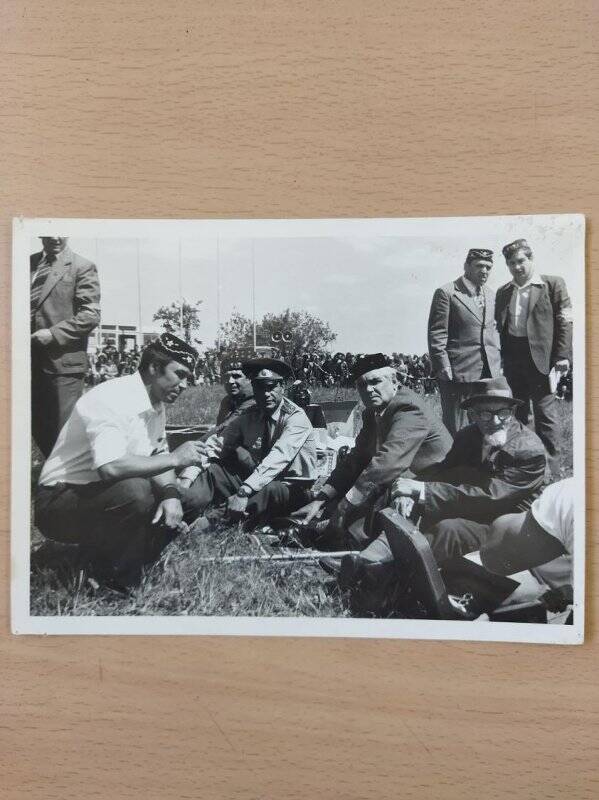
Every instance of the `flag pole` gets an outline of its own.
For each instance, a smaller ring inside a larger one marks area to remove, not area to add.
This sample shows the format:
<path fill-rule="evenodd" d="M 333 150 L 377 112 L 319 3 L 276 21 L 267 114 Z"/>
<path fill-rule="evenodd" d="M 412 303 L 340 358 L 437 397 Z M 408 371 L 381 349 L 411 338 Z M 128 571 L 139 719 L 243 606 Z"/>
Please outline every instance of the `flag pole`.
<path fill-rule="evenodd" d="M 251 255 L 252 257 L 252 314 L 253 336 L 253 347 L 256 351 L 257 342 L 256 319 L 256 308 L 255 285 L 255 249 L 254 245 L 255 241 L 252 237 Z"/>

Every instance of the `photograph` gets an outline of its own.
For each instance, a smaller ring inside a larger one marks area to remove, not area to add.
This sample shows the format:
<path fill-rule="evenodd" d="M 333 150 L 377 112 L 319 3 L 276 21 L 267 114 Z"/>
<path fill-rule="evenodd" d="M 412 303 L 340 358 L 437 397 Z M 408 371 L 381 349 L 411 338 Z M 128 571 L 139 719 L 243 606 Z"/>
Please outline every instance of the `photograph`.
<path fill-rule="evenodd" d="M 462 639 L 577 644 L 584 640 L 585 452 L 585 222 L 582 214 L 400 219 L 166 220 L 16 219 L 13 226 L 12 625 L 14 633 L 292 635 Z"/>

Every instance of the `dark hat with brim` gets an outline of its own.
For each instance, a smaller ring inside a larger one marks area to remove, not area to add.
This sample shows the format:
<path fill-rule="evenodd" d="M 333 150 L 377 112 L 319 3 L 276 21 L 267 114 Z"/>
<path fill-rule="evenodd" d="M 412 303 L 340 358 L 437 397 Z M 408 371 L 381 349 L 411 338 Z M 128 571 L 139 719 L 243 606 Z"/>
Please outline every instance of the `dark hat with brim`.
<path fill-rule="evenodd" d="M 290 366 L 282 360 L 267 358 L 260 358 L 242 362 L 242 368 L 247 377 L 252 381 L 273 380 L 280 380 L 284 381 L 293 378 L 293 372 Z"/>
<path fill-rule="evenodd" d="M 157 347 L 174 360 L 184 365 L 194 374 L 199 360 L 199 354 L 197 350 L 188 343 L 169 332 L 165 332 L 157 339 L 153 342 Z"/>
<path fill-rule="evenodd" d="M 358 357 L 351 370 L 351 374 L 354 381 L 363 375 L 373 370 L 379 369 L 390 365 L 389 359 L 382 353 L 376 353 L 372 354 L 368 354 Z"/>
<path fill-rule="evenodd" d="M 511 390 L 507 381 L 502 375 L 497 377 L 475 383 L 475 392 L 461 402 L 461 408 L 466 410 L 476 406 L 495 407 L 510 407 L 514 408 L 523 405 L 522 401 L 513 397 Z"/>

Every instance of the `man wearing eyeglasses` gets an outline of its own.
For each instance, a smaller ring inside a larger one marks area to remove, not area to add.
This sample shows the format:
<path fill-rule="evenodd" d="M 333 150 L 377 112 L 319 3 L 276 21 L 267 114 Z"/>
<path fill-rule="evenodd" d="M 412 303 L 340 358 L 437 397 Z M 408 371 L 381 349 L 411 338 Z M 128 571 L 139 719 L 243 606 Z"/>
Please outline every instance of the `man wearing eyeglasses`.
<path fill-rule="evenodd" d="M 475 393 L 462 402 L 462 407 L 468 410 L 472 424 L 459 431 L 445 460 L 429 472 L 426 482 L 400 478 L 392 485 L 392 500 L 407 497 L 419 504 L 423 517 L 421 528 L 427 535 L 438 563 L 454 556 L 461 555 L 480 549 L 488 537 L 491 523 L 501 515 L 527 510 L 544 486 L 547 459 L 545 449 L 538 436 L 515 418 L 514 413 L 522 402 L 514 398 L 505 377 L 498 377 L 480 382 Z"/>

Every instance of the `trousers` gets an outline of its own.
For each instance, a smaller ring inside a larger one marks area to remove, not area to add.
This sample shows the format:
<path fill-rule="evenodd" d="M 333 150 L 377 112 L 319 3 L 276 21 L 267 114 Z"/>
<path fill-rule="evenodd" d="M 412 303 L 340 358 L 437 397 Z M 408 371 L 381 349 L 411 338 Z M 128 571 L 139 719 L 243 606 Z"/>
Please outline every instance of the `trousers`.
<path fill-rule="evenodd" d="M 36 357 L 32 360 L 31 393 L 32 436 L 42 453 L 47 458 L 52 450 L 62 428 L 68 419 L 77 401 L 82 396 L 84 381 L 84 374 L 64 375 L 45 372 Z"/>
<path fill-rule="evenodd" d="M 191 522 L 203 514 L 209 506 L 222 504 L 227 498 L 236 493 L 249 473 L 239 465 L 212 463 L 207 470 L 200 474 L 191 486 L 182 492 L 182 500 L 186 522 Z M 274 480 L 254 495 L 248 500 L 247 511 L 250 518 L 257 522 L 270 518 L 286 516 L 310 501 L 309 490 L 311 483 Z"/>
<path fill-rule="evenodd" d="M 549 377 L 538 370 L 531 356 L 528 338 L 507 336 L 503 347 L 504 373 L 514 396 L 525 403 L 515 411 L 517 419 L 527 426 L 529 423 L 531 402 L 534 415 L 534 423 L 535 431 L 543 443 L 547 452 L 549 469 L 553 477 L 560 478 L 559 466 L 560 454 L 559 437 L 560 437 L 558 404 L 555 395 L 550 392 Z"/>
<path fill-rule="evenodd" d="M 151 521 L 156 502 L 150 481 L 143 478 L 129 478 L 110 483 L 96 482 L 87 485 L 59 484 L 49 487 L 39 485 L 35 499 L 35 523 L 45 537 L 59 542 L 80 545 L 89 552 L 90 560 L 106 575 L 127 584 L 137 583 L 144 565 L 154 562 L 173 537 L 173 533 L 160 524 L 152 525 Z"/>

